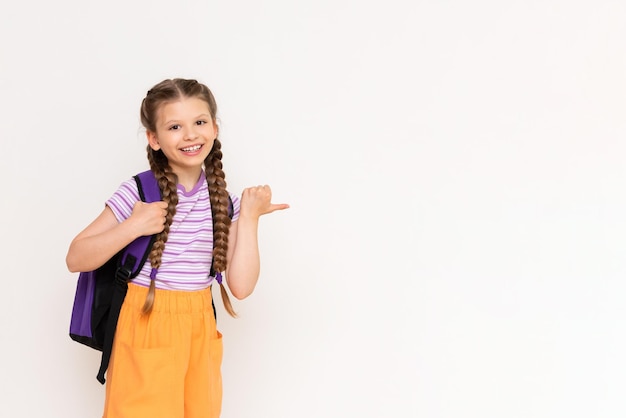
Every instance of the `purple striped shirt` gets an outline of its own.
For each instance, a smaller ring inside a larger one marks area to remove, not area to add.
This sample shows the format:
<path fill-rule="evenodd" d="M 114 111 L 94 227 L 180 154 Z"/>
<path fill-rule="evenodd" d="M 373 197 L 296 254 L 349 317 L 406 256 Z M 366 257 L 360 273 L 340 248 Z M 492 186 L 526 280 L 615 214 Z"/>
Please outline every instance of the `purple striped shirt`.
<path fill-rule="evenodd" d="M 215 279 L 209 275 L 211 265 L 213 242 L 213 228 L 208 186 L 203 172 L 198 182 L 191 191 L 186 192 L 182 186 L 178 184 L 178 194 L 179 200 L 162 257 L 162 262 L 157 274 L 155 283 L 157 288 L 163 289 L 192 291 L 207 288 Z M 131 178 L 121 184 L 117 191 L 106 201 L 106 205 L 112 210 L 119 223 L 131 216 L 133 206 L 140 198 L 135 180 Z M 151 266 L 148 259 L 137 277 L 133 279 L 133 283 L 144 286 L 149 286 Z M 238 197 L 230 193 L 234 208 L 233 221 L 238 219 L 240 208 L 240 201 Z"/>

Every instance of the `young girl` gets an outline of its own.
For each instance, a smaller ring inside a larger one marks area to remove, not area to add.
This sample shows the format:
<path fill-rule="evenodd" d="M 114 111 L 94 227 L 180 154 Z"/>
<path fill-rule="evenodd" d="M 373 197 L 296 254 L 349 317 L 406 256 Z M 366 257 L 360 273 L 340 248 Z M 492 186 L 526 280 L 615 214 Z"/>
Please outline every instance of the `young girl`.
<path fill-rule="evenodd" d="M 212 302 L 211 283 L 218 280 L 226 310 L 235 316 L 221 279 L 222 271 L 232 295 L 241 300 L 253 292 L 259 275 L 258 220 L 261 215 L 288 208 L 287 204 L 272 204 L 269 185 L 246 188 L 240 198 L 227 192 L 216 118 L 217 107 L 213 95 L 206 86 L 194 80 L 168 79 L 159 83 L 149 90 L 141 105 L 141 121 L 146 130 L 148 160 L 162 192 L 162 202 L 142 203 L 134 179 L 126 180 L 107 202 L 102 213 L 71 241 L 66 261 L 71 272 L 95 270 L 138 236 L 158 234 L 150 255 L 141 272 L 130 284 L 118 321 L 106 385 L 104 418 L 180 418 L 219 417 L 222 397 L 221 373 L 222 347 L 221 334 L 217 331 Z M 211 276 L 211 263 L 216 275 Z"/>

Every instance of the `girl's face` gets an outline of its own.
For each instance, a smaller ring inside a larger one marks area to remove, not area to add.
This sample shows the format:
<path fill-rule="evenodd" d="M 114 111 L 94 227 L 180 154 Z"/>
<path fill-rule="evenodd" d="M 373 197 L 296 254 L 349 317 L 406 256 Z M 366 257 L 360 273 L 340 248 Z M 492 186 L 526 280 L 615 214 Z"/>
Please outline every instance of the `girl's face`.
<path fill-rule="evenodd" d="M 166 157 L 173 171 L 179 176 L 187 173 L 198 176 L 204 161 L 210 152 L 217 136 L 218 130 L 207 103 L 200 99 L 192 97 L 162 104 L 157 113 L 156 132 L 147 132 L 148 141 L 151 148 L 155 150 L 162 150 Z"/>

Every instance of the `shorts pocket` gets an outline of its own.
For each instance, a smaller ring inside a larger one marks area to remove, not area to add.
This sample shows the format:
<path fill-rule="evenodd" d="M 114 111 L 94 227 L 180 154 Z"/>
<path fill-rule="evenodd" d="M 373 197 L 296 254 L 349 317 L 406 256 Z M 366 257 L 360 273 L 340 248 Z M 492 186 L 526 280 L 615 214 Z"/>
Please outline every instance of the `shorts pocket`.
<path fill-rule="evenodd" d="M 175 351 L 173 347 L 147 348 L 134 348 L 121 341 L 115 354 L 115 372 L 111 379 L 107 402 L 109 409 L 116 412 L 113 416 L 143 417 L 143 416 L 171 418 L 180 415 L 174 411 L 183 411 L 183 397 L 180 390 L 181 380 L 176 375 L 176 363 Z"/>
<path fill-rule="evenodd" d="M 223 356 L 223 344 L 222 335 L 218 330 L 217 334 L 217 338 L 210 340 L 209 347 L 209 377 L 210 375 L 209 390 L 210 404 L 219 411 L 222 400 L 222 386 L 221 367 Z"/>
<path fill-rule="evenodd" d="M 221 368 L 221 364 L 223 359 L 223 342 L 222 335 L 218 330 L 216 338 L 210 341 L 210 354 L 209 352 L 211 368 Z"/>

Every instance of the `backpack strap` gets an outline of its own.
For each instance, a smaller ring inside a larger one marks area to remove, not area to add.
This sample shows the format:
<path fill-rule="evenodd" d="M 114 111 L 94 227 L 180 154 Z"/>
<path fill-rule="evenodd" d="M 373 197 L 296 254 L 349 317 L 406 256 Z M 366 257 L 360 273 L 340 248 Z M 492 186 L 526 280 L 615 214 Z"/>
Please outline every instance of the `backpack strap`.
<path fill-rule="evenodd" d="M 136 239 L 123 249 L 120 256 L 115 276 L 115 283 L 106 331 L 103 343 L 101 363 L 97 378 L 100 383 L 105 384 L 104 376 L 109 364 L 115 332 L 122 305 L 128 289 L 128 282 L 138 275 L 147 259 L 156 238 L 156 234 L 149 236 L 143 236 Z M 161 200 L 161 192 L 155 177 L 151 171 L 146 171 L 134 176 L 141 201 L 149 203 Z"/>

